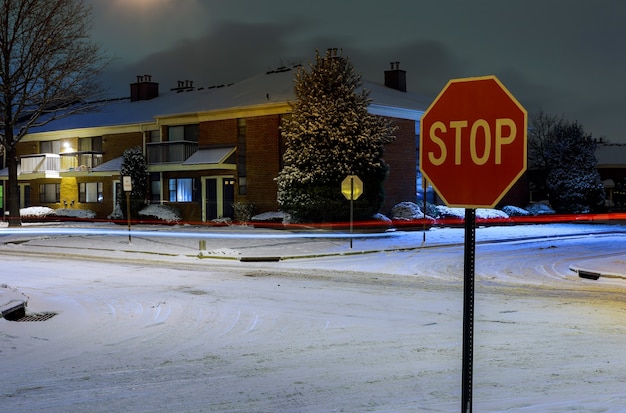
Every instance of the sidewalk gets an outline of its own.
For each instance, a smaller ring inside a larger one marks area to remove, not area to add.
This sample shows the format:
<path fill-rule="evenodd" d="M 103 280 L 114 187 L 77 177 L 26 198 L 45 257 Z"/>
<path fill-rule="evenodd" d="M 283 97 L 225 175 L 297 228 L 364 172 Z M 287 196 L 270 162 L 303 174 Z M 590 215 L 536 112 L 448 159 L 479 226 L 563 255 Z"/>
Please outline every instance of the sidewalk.
<path fill-rule="evenodd" d="M 626 253 L 622 255 L 603 258 L 588 259 L 579 261 L 573 260 L 569 267 L 573 271 L 579 274 L 580 277 L 592 279 L 607 278 L 613 278 L 626 279 Z"/>
<path fill-rule="evenodd" d="M 23 227 L 4 237 L 0 230 L 0 251 L 26 255 L 32 253 L 61 257 L 84 257 L 179 261 L 196 261 L 203 258 L 217 258 L 243 261 L 292 259 L 297 258 L 360 253 L 370 250 L 378 251 L 385 246 L 377 240 L 394 238 L 394 233 L 352 234 L 324 231 L 293 231 L 255 228 L 251 226 L 238 226 L 222 227 L 137 225 L 129 232 L 122 226 L 105 224 L 89 227 L 77 225 L 73 227 L 41 226 Z M 353 241 L 350 247 L 350 237 Z"/>

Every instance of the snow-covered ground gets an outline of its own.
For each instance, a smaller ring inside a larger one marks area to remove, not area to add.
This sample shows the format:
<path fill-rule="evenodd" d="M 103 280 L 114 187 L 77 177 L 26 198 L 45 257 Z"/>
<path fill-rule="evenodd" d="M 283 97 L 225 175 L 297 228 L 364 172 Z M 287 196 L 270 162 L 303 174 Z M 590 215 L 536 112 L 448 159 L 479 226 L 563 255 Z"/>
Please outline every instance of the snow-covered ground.
<path fill-rule="evenodd" d="M 460 410 L 462 318 L 463 228 L 436 228 L 422 232 L 399 232 L 376 238 L 354 238 L 351 249 L 346 238 L 304 238 L 305 233 L 248 228 L 140 227 L 130 244 L 122 226 L 95 225 L 65 236 L 67 225 L 26 226 L 16 234 L 0 228 L 1 281 L 28 295 L 30 313 L 54 312 L 58 315 L 44 322 L 19 323 L 0 319 L 0 403 L 3 411 L 24 412 L 332 412 L 456 412 Z M 626 274 L 626 229 L 620 225 L 557 224 L 477 228 L 474 375 L 474 410 L 484 412 L 623 412 L 626 405 L 626 279 L 603 277 L 596 281 L 579 278 L 569 267 L 578 265 L 613 274 Z M 232 258 L 282 256 L 280 262 L 242 262 Z M 207 245 L 199 252 L 199 239 Z"/>

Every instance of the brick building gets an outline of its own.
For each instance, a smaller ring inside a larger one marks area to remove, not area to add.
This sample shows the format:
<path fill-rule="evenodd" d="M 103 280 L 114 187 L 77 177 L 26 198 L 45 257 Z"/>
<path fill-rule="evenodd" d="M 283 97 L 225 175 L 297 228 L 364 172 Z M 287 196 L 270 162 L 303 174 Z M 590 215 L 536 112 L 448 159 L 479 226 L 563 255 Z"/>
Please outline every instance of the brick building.
<path fill-rule="evenodd" d="M 232 84 L 206 87 L 196 86 L 190 81 L 181 81 L 164 91 L 149 75 L 139 76 L 130 86 L 130 97 L 108 101 L 96 112 L 75 115 L 55 121 L 32 131 L 18 143 L 20 206 L 47 206 L 53 208 L 72 208 L 93 210 L 98 218 L 106 218 L 114 209 L 121 184 L 120 168 L 124 149 L 140 146 L 147 159 L 150 176 L 150 193 L 146 195 L 152 203 L 170 204 L 180 209 L 184 220 L 202 222 L 233 215 L 232 204 L 237 201 L 254 203 L 257 213 L 278 210 L 276 178 L 280 169 L 284 145 L 280 130 L 281 119 L 291 113 L 291 103 L 295 99 L 294 86 L 295 68 L 284 67 Z M 390 174 L 385 184 L 386 198 L 383 213 L 399 202 L 416 200 L 417 133 L 420 119 L 429 102 L 412 93 L 406 92 L 406 73 L 395 64 L 384 73 L 384 83 L 362 82 L 373 100 L 369 108 L 370 113 L 388 118 L 398 127 L 395 142 L 386 146 L 384 158 L 390 166 Z M 7 177 L 6 170 L 0 172 L 0 186 Z"/>

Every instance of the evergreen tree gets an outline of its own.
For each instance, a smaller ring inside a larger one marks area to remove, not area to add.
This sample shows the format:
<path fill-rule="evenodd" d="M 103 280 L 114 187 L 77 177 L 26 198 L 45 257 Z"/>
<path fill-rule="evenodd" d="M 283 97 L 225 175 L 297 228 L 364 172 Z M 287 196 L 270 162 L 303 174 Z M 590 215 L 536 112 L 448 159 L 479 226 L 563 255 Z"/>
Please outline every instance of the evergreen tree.
<path fill-rule="evenodd" d="M 123 154 L 123 159 L 120 172 L 120 176 L 131 176 L 132 189 L 130 193 L 130 217 L 134 218 L 138 217 L 138 212 L 146 206 L 146 202 L 148 190 L 148 177 L 147 162 L 145 157 L 142 152 L 141 148 L 137 147 L 125 150 Z M 121 188 L 119 189 L 123 192 L 118 195 L 118 199 L 119 207 L 126 219 L 127 215 L 126 195 Z"/>
<path fill-rule="evenodd" d="M 293 115 L 283 121 L 282 130 L 287 145 L 283 156 L 284 166 L 278 177 L 278 200 L 282 209 L 302 221 L 316 222 L 343 221 L 349 219 L 349 204 L 340 191 L 341 182 L 347 176 L 353 174 L 359 176 L 364 184 L 364 191 L 360 198 L 354 202 L 354 219 L 370 219 L 380 208 L 384 200 L 383 183 L 389 168 L 382 158 L 385 144 L 393 142 L 395 129 L 384 118 L 368 113 L 367 109 L 371 100 L 368 91 L 361 89 L 361 80 L 350 61 L 337 53 L 337 49 L 330 49 L 324 57 L 317 52 L 315 64 L 309 64 L 310 72 L 302 68 L 297 72 L 295 89 L 297 100 L 293 107 Z"/>
<path fill-rule="evenodd" d="M 546 147 L 546 155 L 550 161 L 550 166 L 546 181 L 546 186 L 549 192 L 551 204 L 557 212 L 566 213 L 585 213 L 599 210 L 604 204 L 605 193 L 603 185 L 596 167 L 595 149 L 596 145 L 590 134 L 586 134 L 580 124 L 575 123 L 560 123 L 554 127 L 552 143 Z"/>

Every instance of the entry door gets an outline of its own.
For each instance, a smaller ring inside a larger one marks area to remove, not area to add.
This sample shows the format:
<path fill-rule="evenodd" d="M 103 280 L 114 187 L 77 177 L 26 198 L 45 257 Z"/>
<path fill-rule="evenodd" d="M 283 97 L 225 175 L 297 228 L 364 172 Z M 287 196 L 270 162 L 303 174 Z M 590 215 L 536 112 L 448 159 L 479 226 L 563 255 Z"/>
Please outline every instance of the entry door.
<path fill-rule="evenodd" d="M 31 189 L 30 184 L 21 184 L 20 182 L 19 187 L 19 191 L 18 196 L 20 208 L 26 208 L 32 206 L 31 203 L 31 199 L 30 195 L 31 193 Z"/>
<path fill-rule="evenodd" d="M 203 187 L 203 198 L 204 202 L 203 215 L 203 221 L 210 221 L 219 218 L 233 218 L 234 214 L 232 205 L 234 201 L 234 177 L 203 177 L 204 184 Z"/>
<path fill-rule="evenodd" d="M 205 221 L 210 221 L 214 219 L 218 218 L 218 202 L 217 182 L 218 178 L 207 178 L 205 181 Z"/>
<path fill-rule="evenodd" d="M 222 200 L 222 216 L 227 217 L 232 219 L 234 217 L 234 213 L 233 206 L 235 190 L 234 191 L 235 184 L 234 186 L 235 181 L 234 178 L 222 178 L 222 191 L 223 195 Z"/>

